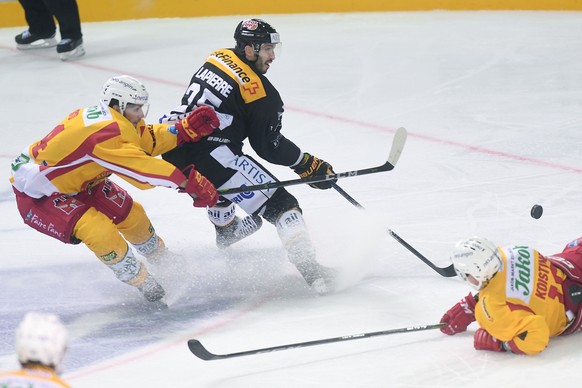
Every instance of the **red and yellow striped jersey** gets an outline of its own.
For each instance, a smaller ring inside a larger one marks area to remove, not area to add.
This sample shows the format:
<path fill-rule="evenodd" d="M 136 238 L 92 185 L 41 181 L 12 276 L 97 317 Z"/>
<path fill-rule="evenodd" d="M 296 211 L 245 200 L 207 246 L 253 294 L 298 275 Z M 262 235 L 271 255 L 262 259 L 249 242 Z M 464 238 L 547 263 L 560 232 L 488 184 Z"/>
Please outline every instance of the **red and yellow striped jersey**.
<path fill-rule="evenodd" d="M 520 246 L 499 247 L 503 264 L 501 269 L 479 293 L 478 302 L 476 306 L 475 315 L 479 325 L 494 337 L 504 342 L 514 341 L 518 351 L 527 354 L 536 354 L 544 350 L 548 343 L 550 338 L 561 334 L 566 327 L 568 322 L 565 310 L 562 283 L 566 277 L 564 273 L 538 252 L 532 248 Z"/>
<path fill-rule="evenodd" d="M 73 194 L 89 189 L 109 175 L 113 173 L 142 189 L 158 186 L 177 188 L 187 178 L 176 167 L 160 158 L 154 157 L 177 147 L 177 133 L 173 125 L 163 124 L 147 125 L 141 120 L 136 127 L 118 112 L 100 103 L 100 105 L 76 110 L 55 127 L 47 136 L 31 145 L 13 162 L 11 182 L 18 190 L 34 198 L 38 198 L 56 193 Z"/>

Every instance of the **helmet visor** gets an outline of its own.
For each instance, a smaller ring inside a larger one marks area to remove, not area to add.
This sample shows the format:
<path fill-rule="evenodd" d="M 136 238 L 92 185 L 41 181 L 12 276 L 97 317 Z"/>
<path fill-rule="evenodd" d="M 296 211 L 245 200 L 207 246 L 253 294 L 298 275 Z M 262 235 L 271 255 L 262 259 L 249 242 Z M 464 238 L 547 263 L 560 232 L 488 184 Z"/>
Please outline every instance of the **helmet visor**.
<path fill-rule="evenodd" d="M 132 115 L 138 115 L 139 113 L 143 114 L 144 119 L 147 115 L 149 110 L 149 103 L 146 103 L 142 105 L 138 104 L 127 103 L 125 110 L 125 113 L 128 113 Z"/>
<path fill-rule="evenodd" d="M 261 55 L 274 59 L 281 58 L 282 52 L 282 45 L 281 41 L 276 43 L 262 43 L 258 54 Z"/>

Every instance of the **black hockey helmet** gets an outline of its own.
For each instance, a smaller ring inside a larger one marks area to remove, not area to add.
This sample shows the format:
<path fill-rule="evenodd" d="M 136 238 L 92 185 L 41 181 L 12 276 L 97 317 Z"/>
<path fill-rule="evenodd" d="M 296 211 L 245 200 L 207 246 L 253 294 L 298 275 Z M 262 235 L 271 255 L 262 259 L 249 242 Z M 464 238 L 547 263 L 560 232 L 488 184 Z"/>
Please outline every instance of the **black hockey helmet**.
<path fill-rule="evenodd" d="M 251 44 L 258 55 L 262 43 L 271 43 L 275 44 L 280 43 L 279 33 L 268 23 L 260 19 L 253 18 L 241 21 L 237 26 L 235 30 L 234 36 L 236 43 L 235 50 L 242 53 L 247 45 Z"/>

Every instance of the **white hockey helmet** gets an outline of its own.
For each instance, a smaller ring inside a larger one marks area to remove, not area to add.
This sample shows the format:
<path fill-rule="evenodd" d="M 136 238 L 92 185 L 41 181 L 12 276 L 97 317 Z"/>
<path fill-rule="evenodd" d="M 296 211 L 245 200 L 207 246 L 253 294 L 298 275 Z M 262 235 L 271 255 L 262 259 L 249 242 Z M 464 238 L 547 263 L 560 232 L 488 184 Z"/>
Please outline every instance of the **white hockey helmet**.
<path fill-rule="evenodd" d="M 144 85 L 136 79 L 127 75 L 120 75 L 111 78 L 104 84 L 101 95 L 101 99 L 107 106 L 118 105 L 122 115 L 124 114 L 128 104 L 143 106 L 144 116 L 147 115 L 147 110 L 149 106 L 148 101 L 149 95 Z"/>
<path fill-rule="evenodd" d="M 68 334 L 65 327 L 57 316 L 53 314 L 46 314 L 34 312 L 29 312 L 25 316 L 16 330 L 15 346 L 19 361 L 23 365 L 27 363 L 38 363 L 58 370 L 66 352 L 68 344 Z"/>
<path fill-rule="evenodd" d="M 502 265 L 502 261 L 499 255 L 496 245 L 484 238 L 476 237 L 471 238 L 459 241 L 456 245 L 451 256 L 452 261 L 456 272 L 462 279 L 466 281 L 478 291 L 485 287 L 490 280 L 498 271 Z M 476 284 L 472 279 L 468 279 L 470 274 L 476 281 Z"/>

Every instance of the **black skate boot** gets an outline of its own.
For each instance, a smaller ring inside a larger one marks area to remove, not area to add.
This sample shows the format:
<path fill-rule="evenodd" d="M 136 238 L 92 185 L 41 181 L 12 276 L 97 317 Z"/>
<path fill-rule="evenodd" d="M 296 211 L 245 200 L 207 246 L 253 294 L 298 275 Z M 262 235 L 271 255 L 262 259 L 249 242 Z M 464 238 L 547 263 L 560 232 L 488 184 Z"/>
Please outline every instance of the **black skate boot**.
<path fill-rule="evenodd" d="M 237 216 L 230 224 L 223 226 L 215 226 L 216 232 L 216 243 L 219 248 L 225 248 L 251 235 L 261 228 L 263 222 L 261 216 L 252 215 L 241 218 Z"/>
<path fill-rule="evenodd" d="M 149 302 L 157 302 L 161 300 L 165 296 L 165 292 L 161 285 L 150 275 L 148 275 L 144 282 L 141 285 L 137 286 L 138 289 L 144 296 Z"/>
<path fill-rule="evenodd" d="M 83 56 L 85 52 L 82 38 L 74 39 L 67 38 L 60 41 L 57 46 L 57 52 L 61 60 L 65 61 L 71 59 L 77 58 Z"/>
<path fill-rule="evenodd" d="M 16 36 L 15 37 L 15 41 L 17 44 L 17 49 L 22 50 L 41 48 L 54 47 L 57 43 L 55 37 L 55 32 L 50 33 L 38 34 L 32 34 L 27 30 Z"/>

